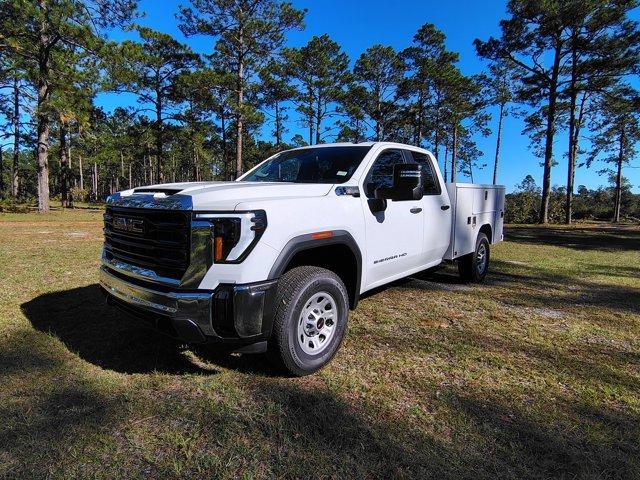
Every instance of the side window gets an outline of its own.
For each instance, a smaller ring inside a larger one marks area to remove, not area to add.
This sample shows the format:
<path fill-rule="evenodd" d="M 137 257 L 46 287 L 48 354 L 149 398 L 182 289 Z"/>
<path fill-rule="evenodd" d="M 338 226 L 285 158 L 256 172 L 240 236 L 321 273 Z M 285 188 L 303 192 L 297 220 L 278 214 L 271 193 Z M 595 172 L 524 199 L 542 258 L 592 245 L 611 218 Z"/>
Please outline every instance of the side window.
<path fill-rule="evenodd" d="M 375 191 L 378 187 L 391 187 L 393 183 L 393 166 L 399 163 L 404 163 L 403 155 L 401 150 L 393 149 L 388 149 L 379 154 L 370 169 L 364 183 L 365 190 L 367 198 L 373 198 Z"/>
<path fill-rule="evenodd" d="M 408 151 L 409 157 L 414 162 L 422 166 L 422 173 L 424 189 L 424 195 L 440 195 L 441 191 L 440 185 L 431 160 L 427 154 L 413 151 Z"/>

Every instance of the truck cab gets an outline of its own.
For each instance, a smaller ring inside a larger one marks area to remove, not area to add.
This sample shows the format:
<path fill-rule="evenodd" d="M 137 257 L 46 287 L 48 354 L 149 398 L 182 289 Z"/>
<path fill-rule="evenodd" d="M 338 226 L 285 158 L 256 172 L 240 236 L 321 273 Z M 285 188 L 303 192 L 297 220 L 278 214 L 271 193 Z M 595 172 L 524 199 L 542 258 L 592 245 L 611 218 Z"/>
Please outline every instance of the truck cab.
<path fill-rule="evenodd" d="M 105 241 L 100 272 L 101 284 L 109 302 L 152 323 L 157 328 L 187 343 L 225 343 L 242 352 L 263 352 L 292 375 L 303 375 L 316 371 L 333 358 L 346 331 L 349 310 L 356 308 L 361 293 L 447 261 L 456 261 L 465 281 L 482 281 L 488 271 L 490 246 L 502 239 L 502 220 L 504 213 L 504 188 L 469 184 L 445 184 L 434 157 L 424 149 L 396 143 L 320 144 L 281 152 L 264 161 L 233 182 L 172 183 L 131 189 L 109 197 L 105 214 Z"/>

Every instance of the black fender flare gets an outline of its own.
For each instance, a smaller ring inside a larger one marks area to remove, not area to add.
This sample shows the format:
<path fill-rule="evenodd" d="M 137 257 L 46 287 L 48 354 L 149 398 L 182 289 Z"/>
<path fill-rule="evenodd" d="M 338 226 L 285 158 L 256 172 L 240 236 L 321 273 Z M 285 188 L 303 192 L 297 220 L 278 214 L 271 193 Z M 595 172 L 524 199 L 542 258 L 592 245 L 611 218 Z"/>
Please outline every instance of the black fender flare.
<path fill-rule="evenodd" d="M 297 253 L 315 248 L 331 245 L 344 245 L 348 247 L 354 256 L 356 263 L 356 270 L 355 287 L 351 304 L 351 308 L 355 309 L 359 300 L 362 274 L 362 257 L 360 249 L 357 243 L 353 237 L 348 231 L 342 230 L 333 230 L 331 236 L 320 238 L 314 238 L 312 233 L 302 235 L 291 238 L 284 247 L 280 253 L 272 266 L 268 276 L 269 280 L 278 278 L 284 273 L 285 269 L 289 263 Z"/>

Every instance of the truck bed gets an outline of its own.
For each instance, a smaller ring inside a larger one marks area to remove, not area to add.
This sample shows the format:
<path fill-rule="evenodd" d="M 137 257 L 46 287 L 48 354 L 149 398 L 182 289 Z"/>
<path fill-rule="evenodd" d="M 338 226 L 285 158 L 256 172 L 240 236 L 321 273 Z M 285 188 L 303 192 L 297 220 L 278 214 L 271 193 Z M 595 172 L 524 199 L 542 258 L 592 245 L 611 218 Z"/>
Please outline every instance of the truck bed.
<path fill-rule="evenodd" d="M 449 247 L 445 254 L 445 259 L 452 260 L 475 251 L 475 244 L 479 230 L 484 225 L 490 225 L 489 243 L 494 244 L 503 240 L 503 230 L 505 191 L 505 187 L 500 185 L 490 185 L 463 183 L 447 183 L 446 186 L 451 202 L 452 209 L 451 238 Z"/>

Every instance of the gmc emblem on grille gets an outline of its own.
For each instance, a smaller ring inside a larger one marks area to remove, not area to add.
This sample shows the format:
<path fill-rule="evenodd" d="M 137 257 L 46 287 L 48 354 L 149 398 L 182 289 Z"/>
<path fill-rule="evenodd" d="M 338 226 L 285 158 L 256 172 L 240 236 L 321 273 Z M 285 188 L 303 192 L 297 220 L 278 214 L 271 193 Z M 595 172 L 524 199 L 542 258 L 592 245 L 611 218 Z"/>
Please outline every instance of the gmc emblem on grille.
<path fill-rule="evenodd" d="M 136 233 L 144 233 L 144 220 L 142 219 L 131 218 L 121 217 L 113 217 L 113 228 L 117 230 L 126 231 Z"/>

